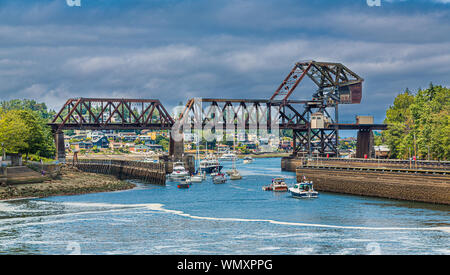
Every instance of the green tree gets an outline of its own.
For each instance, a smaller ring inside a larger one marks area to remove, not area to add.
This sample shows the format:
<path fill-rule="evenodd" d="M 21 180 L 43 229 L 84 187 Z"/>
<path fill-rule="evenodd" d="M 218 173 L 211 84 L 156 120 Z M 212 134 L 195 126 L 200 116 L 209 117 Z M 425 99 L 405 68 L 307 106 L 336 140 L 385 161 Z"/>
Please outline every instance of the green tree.
<path fill-rule="evenodd" d="M 440 86 L 435 86 L 431 84 L 427 90 L 420 90 L 414 95 L 407 90 L 395 98 L 394 103 L 387 111 L 385 121 L 388 125 L 388 129 L 382 133 L 382 138 L 389 146 L 391 150 L 391 156 L 395 158 L 407 158 L 410 150 L 412 155 L 415 154 L 420 158 L 424 159 L 429 157 L 434 159 L 445 160 L 450 159 L 450 145 L 449 141 L 450 131 L 449 125 L 450 115 L 450 89 Z M 430 157 L 427 153 L 430 152 Z"/>
<path fill-rule="evenodd" d="M 12 110 L 0 113 L 0 143 L 4 143 L 7 152 L 14 153 L 20 153 L 28 155 L 31 154 L 35 154 L 46 158 L 53 157 L 55 153 L 55 147 L 51 130 L 46 124 L 45 119 L 40 116 L 37 112 L 30 110 Z"/>

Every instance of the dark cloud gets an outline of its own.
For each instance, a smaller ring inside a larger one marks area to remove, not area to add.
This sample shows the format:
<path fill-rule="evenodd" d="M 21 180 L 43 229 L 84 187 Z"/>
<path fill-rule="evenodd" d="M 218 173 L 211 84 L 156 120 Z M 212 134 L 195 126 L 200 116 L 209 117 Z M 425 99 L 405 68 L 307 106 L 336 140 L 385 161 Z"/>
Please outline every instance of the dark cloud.
<path fill-rule="evenodd" d="M 82 0 L 82 8 L 68 8 L 63 0 L 27 2 L 30 1 L 0 1 L 0 100 L 15 98 L 34 98 L 56 109 L 69 97 L 92 96 L 158 98 L 170 107 L 191 97 L 269 98 L 297 60 L 318 60 L 342 62 L 365 79 L 363 104 L 342 107 L 342 120 L 352 120 L 355 113 L 374 114 L 378 123 L 383 119 L 385 108 L 391 104 L 395 95 L 408 87 L 413 90 L 432 83 L 450 86 L 450 21 L 448 5 L 434 5 L 423 2 L 383 2 L 382 8 L 369 8 L 364 1 L 252 1 L 107 1 Z M 300 98 L 310 98 L 311 86 L 305 83 L 294 96 Z"/>

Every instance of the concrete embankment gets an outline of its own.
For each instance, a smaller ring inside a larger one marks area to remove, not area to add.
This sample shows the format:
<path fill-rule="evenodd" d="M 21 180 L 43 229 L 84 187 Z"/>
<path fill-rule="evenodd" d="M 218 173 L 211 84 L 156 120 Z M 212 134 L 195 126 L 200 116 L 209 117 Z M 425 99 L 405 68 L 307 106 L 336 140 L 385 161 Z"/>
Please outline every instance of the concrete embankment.
<path fill-rule="evenodd" d="M 76 162 L 75 167 L 86 172 L 113 175 L 120 179 L 135 179 L 154 184 L 165 185 L 166 179 L 166 169 L 164 163 L 157 163 L 133 161 L 111 160 L 100 160 L 96 159 L 94 160 L 84 159 Z"/>
<path fill-rule="evenodd" d="M 319 191 L 323 191 L 356 195 L 378 197 L 411 201 L 450 205 L 450 171 L 446 170 L 430 169 L 419 169 L 399 168 L 399 164 L 378 166 L 355 164 L 352 165 L 335 161 L 332 163 L 318 163 L 314 164 L 298 159 L 282 159 L 282 166 L 284 170 L 290 170 L 295 169 L 298 182 L 304 176 L 309 180 L 313 180 L 315 188 Z"/>
<path fill-rule="evenodd" d="M 74 195 L 91 193 L 115 191 L 130 189 L 136 186 L 135 185 L 126 181 L 122 181 L 111 175 L 103 175 L 83 172 L 75 168 L 68 166 L 61 166 L 57 175 L 54 179 L 50 179 L 40 176 L 45 179 L 43 182 L 39 183 L 24 182 L 15 184 L 10 184 L 0 187 L 0 200 L 6 200 L 20 198 L 39 198 L 52 196 L 67 195 Z"/>

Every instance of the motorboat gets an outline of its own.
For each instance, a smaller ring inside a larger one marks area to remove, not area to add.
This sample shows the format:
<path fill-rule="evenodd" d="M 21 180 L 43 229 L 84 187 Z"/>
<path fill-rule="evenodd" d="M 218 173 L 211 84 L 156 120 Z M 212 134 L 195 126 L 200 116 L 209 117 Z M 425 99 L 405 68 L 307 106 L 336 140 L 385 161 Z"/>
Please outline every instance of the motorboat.
<path fill-rule="evenodd" d="M 222 184 L 226 182 L 227 180 L 227 179 L 224 173 L 219 173 L 213 177 L 213 183 L 216 184 Z"/>
<path fill-rule="evenodd" d="M 203 176 L 200 174 L 195 174 L 190 177 L 190 182 L 193 182 L 198 183 L 203 181 Z"/>
<path fill-rule="evenodd" d="M 219 158 L 220 161 L 232 161 L 236 159 L 237 158 L 236 154 L 232 153 L 226 153 L 224 154 L 220 157 Z"/>
<path fill-rule="evenodd" d="M 302 180 L 302 182 L 298 183 L 296 183 L 293 187 L 289 188 L 289 191 L 294 198 L 317 198 L 318 196 L 318 192 L 314 190 L 313 186 L 313 182 L 311 181 Z"/>
<path fill-rule="evenodd" d="M 189 177 L 184 177 L 186 178 L 179 178 L 177 181 L 177 188 L 181 189 L 185 189 L 189 188 L 190 185 L 192 185 L 191 181 Z"/>
<path fill-rule="evenodd" d="M 253 162 L 254 161 L 252 157 L 248 156 L 244 158 L 243 161 L 244 164 L 249 164 Z"/>
<path fill-rule="evenodd" d="M 173 171 L 172 173 L 168 175 L 168 180 L 171 181 L 176 181 L 182 179 L 186 179 L 184 178 L 189 177 L 189 172 L 184 168 L 184 164 L 181 162 L 175 162 L 173 166 Z"/>
<path fill-rule="evenodd" d="M 274 178 L 273 180 L 272 178 L 272 183 L 270 185 L 264 186 L 261 188 L 265 191 L 284 192 L 288 191 L 288 187 L 286 183 L 284 178 Z"/>
<path fill-rule="evenodd" d="M 209 157 L 200 161 L 200 170 L 206 173 L 210 174 L 216 171 L 220 172 L 223 167 L 216 158 Z"/>
<path fill-rule="evenodd" d="M 242 179 L 242 177 L 239 172 L 238 170 L 232 170 L 231 174 L 229 175 L 231 180 L 238 180 Z"/>

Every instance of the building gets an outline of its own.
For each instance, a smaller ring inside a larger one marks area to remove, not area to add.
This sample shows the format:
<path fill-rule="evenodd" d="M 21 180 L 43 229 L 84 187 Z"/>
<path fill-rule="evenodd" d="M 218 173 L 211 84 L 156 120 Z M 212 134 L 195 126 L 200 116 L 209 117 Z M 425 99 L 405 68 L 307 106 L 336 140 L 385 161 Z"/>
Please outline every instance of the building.
<path fill-rule="evenodd" d="M 386 145 L 382 145 L 378 146 L 374 146 L 374 149 L 376 158 L 388 158 L 390 154 L 390 148 Z"/>
<path fill-rule="evenodd" d="M 88 141 L 80 141 L 82 142 L 77 142 L 70 145 L 73 145 L 75 150 L 79 150 L 77 151 L 84 149 L 84 150 L 88 150 L 93 148 L 93 146 L 92 142 Z"/>
<path fill-rule="evenodd" d="M 92 140 L 92 144 L 98 148 L 109 148 L 109 143 L 110 143 L 106 136 L 102 136 L 100 137 L 94 137 Z"/>
<path fill-rule="evenodd" d="M 124 144 L 120 142 L 110 142 L 109 144 L 109 148 L 112 150 L 119 149 L 124 147 Z"/>

